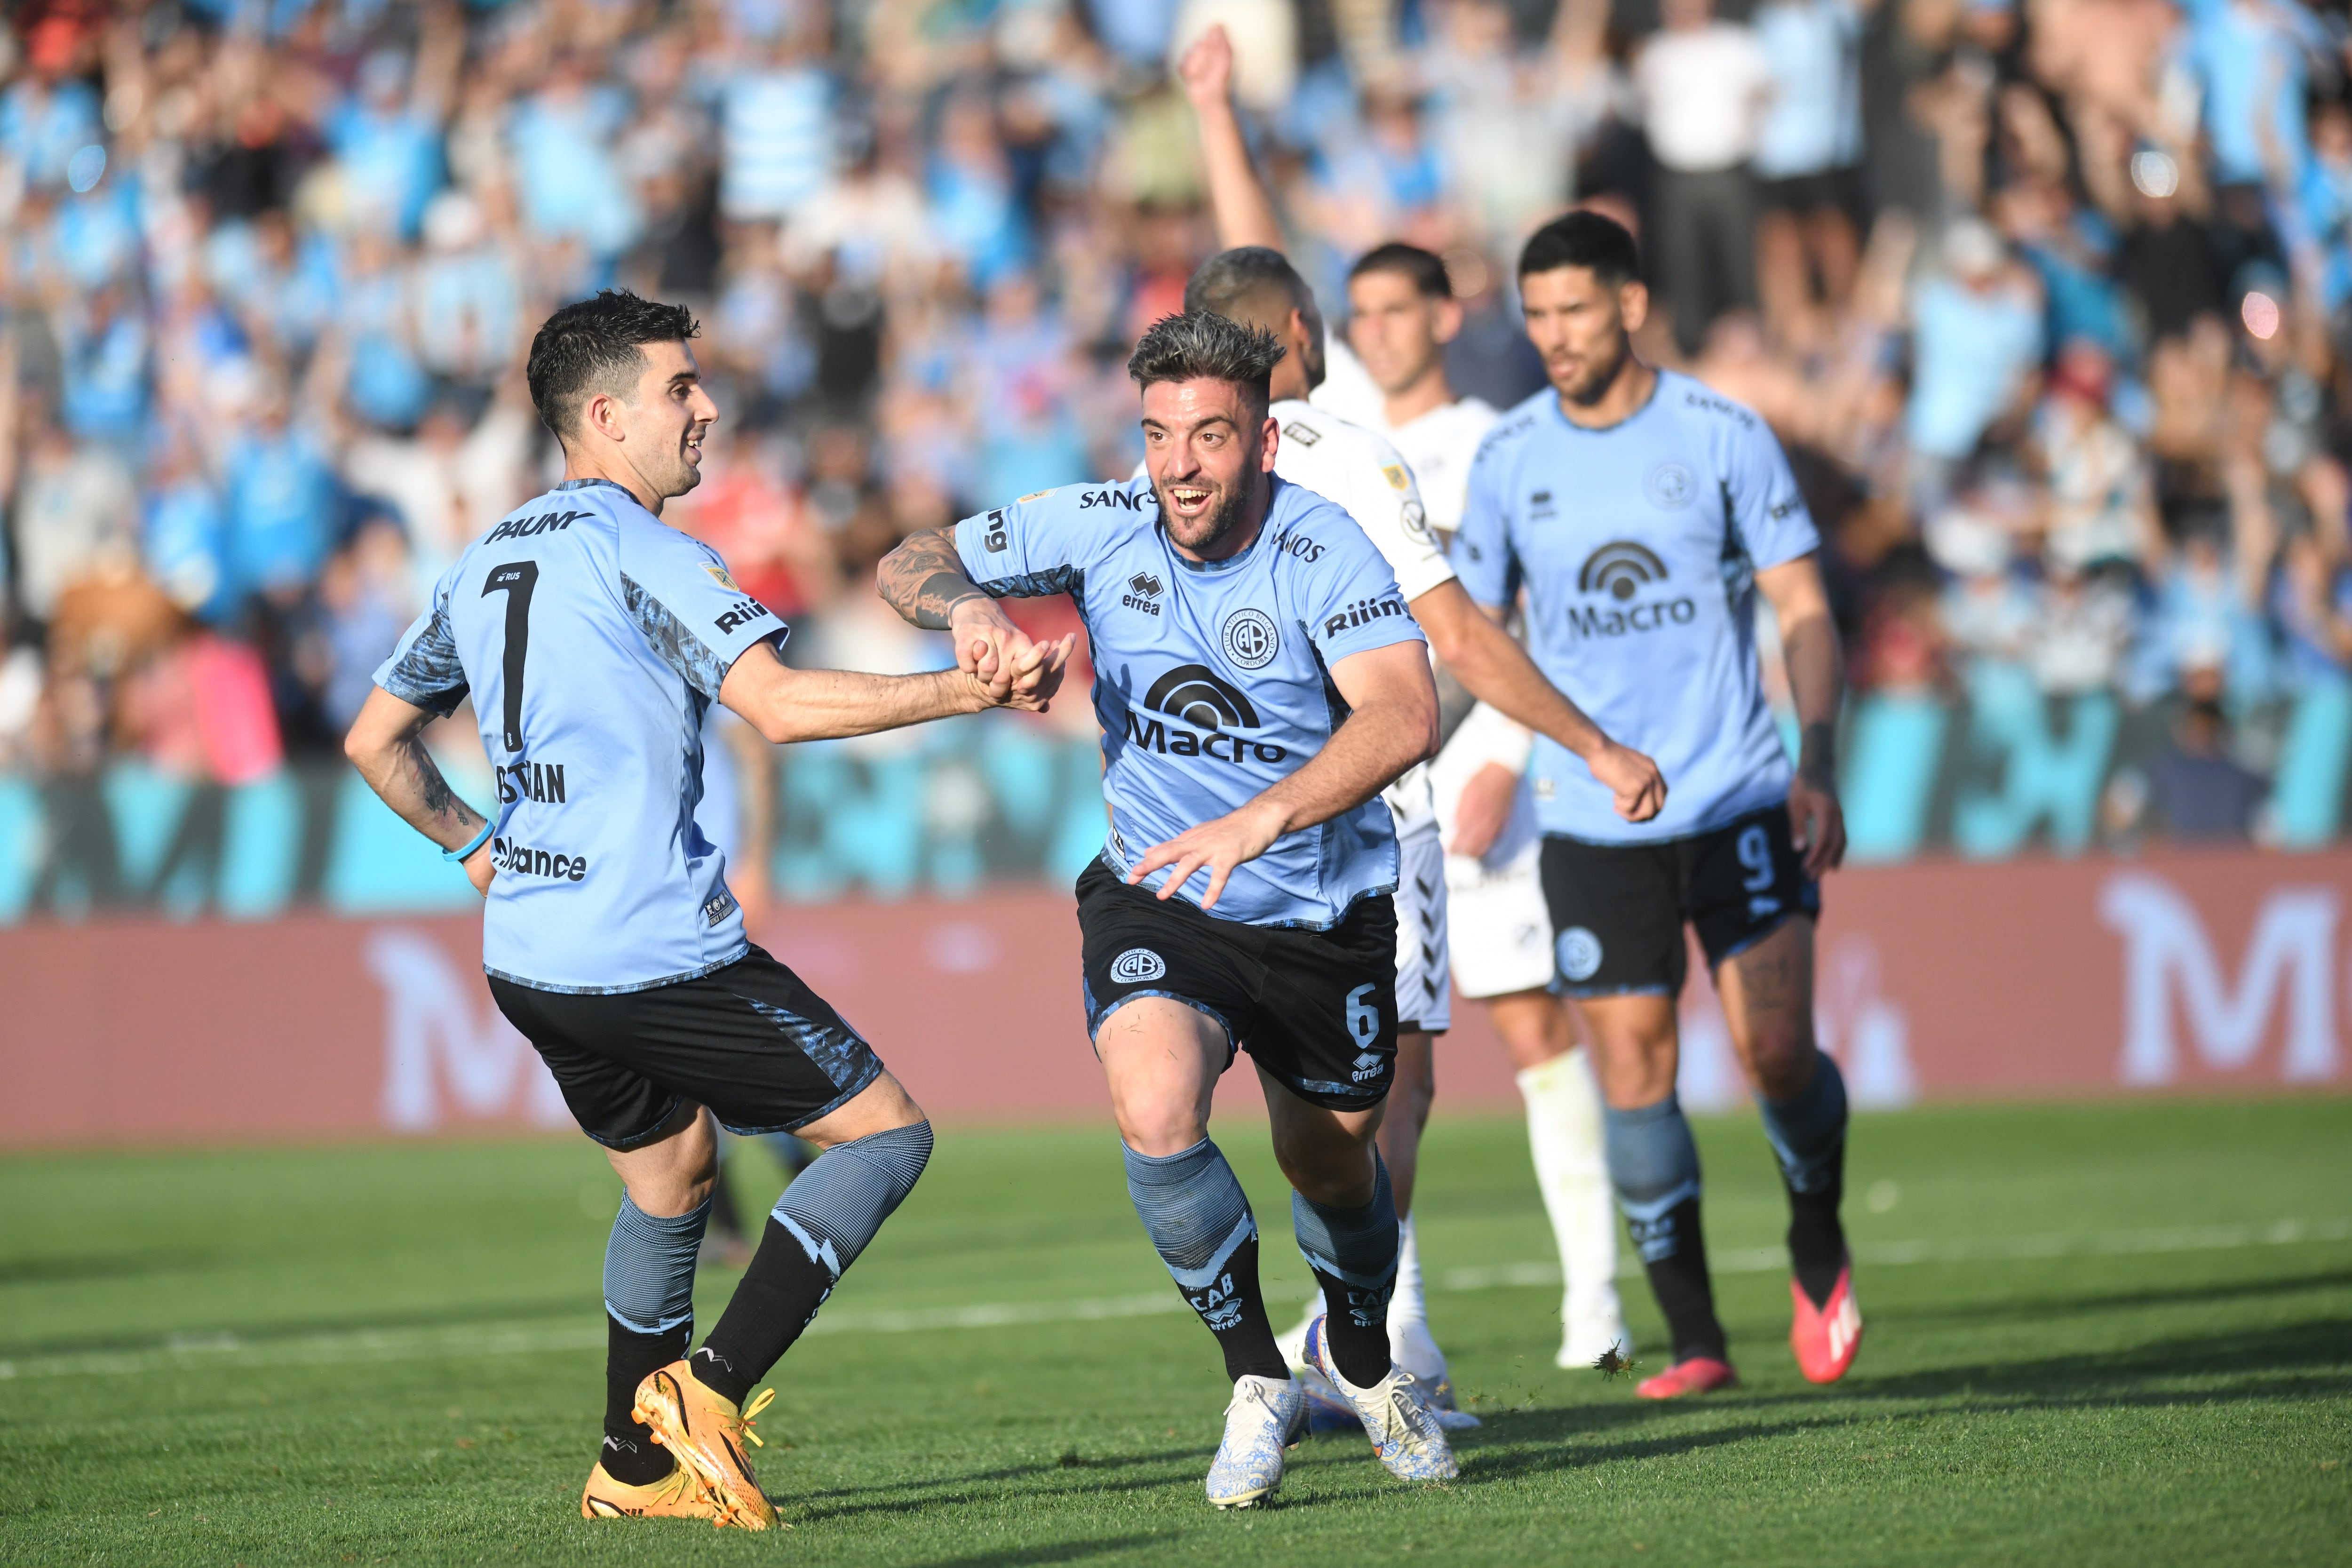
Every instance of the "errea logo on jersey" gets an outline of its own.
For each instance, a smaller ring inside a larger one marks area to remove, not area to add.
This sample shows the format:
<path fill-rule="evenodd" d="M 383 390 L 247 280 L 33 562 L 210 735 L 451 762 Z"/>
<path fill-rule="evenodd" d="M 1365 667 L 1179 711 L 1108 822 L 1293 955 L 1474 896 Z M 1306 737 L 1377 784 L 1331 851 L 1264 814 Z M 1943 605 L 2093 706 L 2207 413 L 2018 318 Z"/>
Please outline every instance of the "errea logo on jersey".
<path fill-rule="evenodd" d="M 1147 572 L 1138 572 L 1128 580 L 1129 592 L 1120 599 L 1123 606 L 1156 616 L 1161 615 L 1161 606 L 1157 601 L 1164 590 L 1164 584 L 1157 575 Z"/>
<path fill-rule="evenodd" d="M 1238 764 L 1253 756 L 1261 763 L 1280 763 L 1287 755 L 1286 748 L 1278 744 L 1252 742 L 1229 731 L 1259 728 L 1259 716 L 1245 694 L 1203 664 L 1186 664 L 1174 667 L 1154 681 L 1143 700 L 1142 708 L 1182 721 L 1172 728 L 1158 720 L 1141 720 L 1131 709 L 1126 718 L 1126 741 L 1141 749 L 1172 757 L 1202 757 Z"/>
<path fill-rule="evenodd" d="M 1592 552 L 1579 572 L 1577 586 L 1581 594 L 1604 595 L 1627 608 L 1569 606 L 1570 626 L 1585 637 L 1613 637 L 1690 623 L 1696 616 L 1696 601 L 1685 595 L 1664 601 L 1632 603 L 1645 587 L 1668 579 L 1667 567 L 1653 551 L 1635 541 L 1613 541 Z"/>

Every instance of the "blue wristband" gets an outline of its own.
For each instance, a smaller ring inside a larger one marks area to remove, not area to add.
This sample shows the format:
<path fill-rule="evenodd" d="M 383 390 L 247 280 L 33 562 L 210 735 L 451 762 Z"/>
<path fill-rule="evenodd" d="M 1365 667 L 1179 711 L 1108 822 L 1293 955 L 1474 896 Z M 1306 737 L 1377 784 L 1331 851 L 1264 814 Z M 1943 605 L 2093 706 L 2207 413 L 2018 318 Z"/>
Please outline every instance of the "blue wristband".
<path fill-rule="evenodd" d="M 495 821 L 486 821 L 482 830 L 460 849 L 444 851 L 441 858 L 446 861 L 461 861 L 468 858 L 492 836 L 496 826 Z"/>

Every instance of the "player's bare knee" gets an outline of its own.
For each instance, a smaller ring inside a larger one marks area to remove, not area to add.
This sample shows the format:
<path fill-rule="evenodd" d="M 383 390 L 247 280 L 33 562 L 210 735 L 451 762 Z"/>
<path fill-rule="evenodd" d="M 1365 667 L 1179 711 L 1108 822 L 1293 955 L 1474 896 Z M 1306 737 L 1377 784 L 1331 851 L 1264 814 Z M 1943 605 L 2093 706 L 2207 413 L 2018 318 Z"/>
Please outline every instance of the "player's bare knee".
<path fill-rule="evenodd" d="M 1751 1043 L 1750 1068 L 1757 1089 L 1768 1099 L 1785 1100 L 1801 1092 L 1811 1079 L 1819 1056 L 1811 1027 L 1794 1027 L 1764 1031 Z"/>

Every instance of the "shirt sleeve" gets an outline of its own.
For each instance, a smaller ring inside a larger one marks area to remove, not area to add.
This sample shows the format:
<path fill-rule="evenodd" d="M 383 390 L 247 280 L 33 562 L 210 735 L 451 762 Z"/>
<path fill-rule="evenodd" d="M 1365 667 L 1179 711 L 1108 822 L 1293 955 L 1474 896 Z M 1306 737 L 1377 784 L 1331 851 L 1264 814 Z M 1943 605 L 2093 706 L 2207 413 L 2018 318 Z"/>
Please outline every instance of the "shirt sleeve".
<path fill-rule="evenodd" d="M 1508 531 L 1508 517 L 1502 499 L 1503 466 L 1492 445 L 1482 445 L 1473 462 L 1466 487 L 1464 514 L 1451 548 L 1451 564 L 1472 598 L 1481 605 L 1500 606 L 1510 602 L 1514 590 L 1514 556 Z"/>
<path fill-rule="evenodd" d="M 1392 571 L 1360 529 L 1330 531 L 1331 557 L 1311 582 L 1308 603 L 1303 606 L 1308 617 L 1307 631 L 1327 668 L 1351 655 L 1408 641 L 1425 642 L 1425 637 L 1408 609 Z"/>
<path fill-rule="evenodd" d="M 1413 600 L 1455 576 L 1428 522 L 1426 510 L 1414 476 L 1400 453 L 1388 441 L 1374 437 L 1372 472 L 1358 472 L 1348 500 L 1350 512 L 1387 561 L 1407 602 Z"/>
<path fill-rule="evenodd" d="M 956 528 L 956 545 L 966 576 L 993 597 L 1040 597 L 1082 590 L 1086 569 L 1117 531 L 1103 526 L 1113 519 L 1147 510 L 1157 515 L 1157 503 L 1147 480 L 1138 479 L 1122 484 L 1073 485 L 1034 494 L 961 521 Z"/>
<path fill-rule="evenodd" d="M 1731 517 L 1754 566 L 1761 570 L 1782 564 L 1820 548 L 1821 539 L 1779 441 L 1759 418 L 1750 429 L 1741 431 L 1733 441 L 1730 464 Z"/>
<path fill-rule="evenodd" d="M 624 606 L 656 654 L 697 690 L 714 701 L 732 663 L 752 646 L 788 636 L 788 628 L 766 606 L 740 588 L 716 551 L 688 535 L 663 527 L 659 531 L 625 530 L 621 550 L 620 578 Z"/>
<path fill-rule="evenodd" d="M 436 584 L 431 605 L 404 632 L 393 652 L 374 672 L 373 684 L 404 701 L 441 717 L 447 717 L 469 692 L 469 682 L 460 659 L 449 617 L 449 597 L 458 566 L 453 565 Z"/>

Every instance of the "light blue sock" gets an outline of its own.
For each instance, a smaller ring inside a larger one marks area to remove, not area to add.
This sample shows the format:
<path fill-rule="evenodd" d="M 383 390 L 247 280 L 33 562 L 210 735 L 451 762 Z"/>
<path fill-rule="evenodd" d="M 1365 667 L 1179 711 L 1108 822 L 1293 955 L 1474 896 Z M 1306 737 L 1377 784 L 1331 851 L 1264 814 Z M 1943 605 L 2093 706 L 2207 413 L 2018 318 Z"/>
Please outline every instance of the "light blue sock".
<path fill-rule="evenodd" d="M 1230 1164 L 1212 1140 L 1206 1139 L 1169 1156 L 1146 1156 L 1121 1143 L 1130 1197 L 1153 1245 L 1180 1287 L 1189 1293 L 1208 1288 L 1239 1247 L 1256 1235 L 1253 1212 Z"/>
<path fill-rule="evenodd" d="M 811 1259 L 824 1265 L 837 1280 L 916 1184 L 927 1165 L 935 1141 L 930 1124 L 926 1121 L 832 1146 L 793 1179 L 772 1215 L 797 1239 Z"/>
<path fill-rule="evenodd" d="M 1657 1262 L 1677 1250 L 1672 1211 L 1685 1202 L 1702 1195 L 1700 1167 L 1695 1142 L 1676 1097 L 1671 1092 L 1663 1100 L 1633 1110 L 1603 1107 L 1606 1158 L 1609 1173 L 1635 1247 L 1645 1262 Z"/>
<path fill-rule="evenodd" d="M 625 1194 L 609 1238 L 604 1274 L 604 1293 L 609 1315 L 622 1326 L 638 1334 L 663 1334 L 692 1322 L 695 1268 L 711 1205 L 709 1199 L 686 1214 L 669 1218 L 648 1215 Z"/>
<path fill-rule="evenodd" d="M 1795 1097 L 1780 1101 L 1757 1097 L 1765 1130 L 1782 1168 L 1789 1188 L 1797 1194 L 1823 1192 L 1842 1180 L 1843 1154 L 1849 1118 L 1849 1104 L 1842 1072 L 1834 1059 L 1822 1053 L 1811 1080 Z"/>

